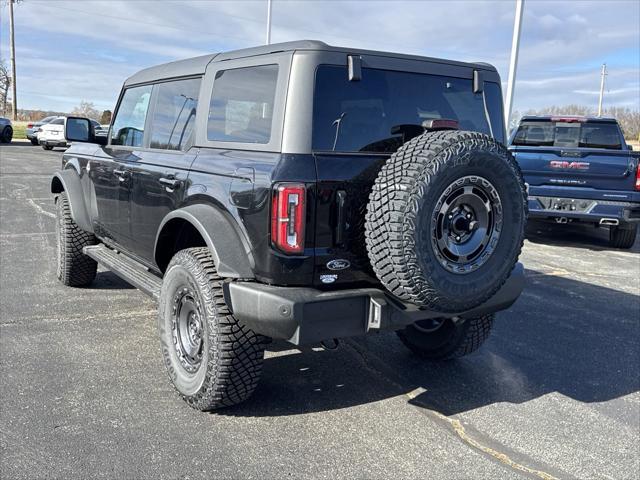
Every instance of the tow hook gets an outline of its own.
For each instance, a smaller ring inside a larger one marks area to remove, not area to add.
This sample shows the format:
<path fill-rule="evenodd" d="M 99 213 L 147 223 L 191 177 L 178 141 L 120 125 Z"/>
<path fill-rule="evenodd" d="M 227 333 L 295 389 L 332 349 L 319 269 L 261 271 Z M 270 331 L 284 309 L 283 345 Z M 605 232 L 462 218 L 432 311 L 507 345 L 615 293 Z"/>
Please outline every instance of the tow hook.
<path fill-rule="evenodd" d="M 328 341 L 326 340 L 321 341 L 320 343 L 324 349 L 328 350 L 336 350 L 339 346 L 340 341 L 336 338 L 333 339 Z M 331 344 L 327 342 L 329 342 L 334 342 Z"/>

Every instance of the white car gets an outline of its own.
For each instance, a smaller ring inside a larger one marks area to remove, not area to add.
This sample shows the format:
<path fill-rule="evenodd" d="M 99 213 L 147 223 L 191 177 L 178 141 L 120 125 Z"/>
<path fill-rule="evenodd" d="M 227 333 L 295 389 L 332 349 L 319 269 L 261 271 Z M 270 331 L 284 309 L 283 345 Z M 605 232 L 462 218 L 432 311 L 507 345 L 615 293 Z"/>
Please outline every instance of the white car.
<path fill-rule="evenodd" d="M 64 132 L 66 117 L 61 116 L 48 123 L 41 126 L 36 135 L 38 143 L 46 150 L 50 150 L 56 147 L 62 147 L 66 148 L 68 146 L 64 134 Z M 98 122 L 91 120 L 94 129 L 101 127 Z"/>
<path fill-rule="evenodd" d="M 67 145 L 64 135 L 65 117 L 59 117 L 46 124 L 42 125 L 36 134 L 38 142 L 45 150 L 50 150 L 56 147 L 66 147 Z"/>

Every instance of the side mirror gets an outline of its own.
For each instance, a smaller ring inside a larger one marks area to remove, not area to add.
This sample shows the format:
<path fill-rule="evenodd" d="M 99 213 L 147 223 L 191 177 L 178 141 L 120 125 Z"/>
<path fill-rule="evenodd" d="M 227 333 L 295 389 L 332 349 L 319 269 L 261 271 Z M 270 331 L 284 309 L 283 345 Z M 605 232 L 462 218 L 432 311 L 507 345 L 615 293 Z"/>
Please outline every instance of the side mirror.
<path fill-rule="evenodd" d="M 65 124 L 65 139 L 69 142 L 98 143 L 105 146 L 107 142 L 107 137 L 96 137 L 93 126 L 88 118 L 78 117 L 67 117 Z"/>

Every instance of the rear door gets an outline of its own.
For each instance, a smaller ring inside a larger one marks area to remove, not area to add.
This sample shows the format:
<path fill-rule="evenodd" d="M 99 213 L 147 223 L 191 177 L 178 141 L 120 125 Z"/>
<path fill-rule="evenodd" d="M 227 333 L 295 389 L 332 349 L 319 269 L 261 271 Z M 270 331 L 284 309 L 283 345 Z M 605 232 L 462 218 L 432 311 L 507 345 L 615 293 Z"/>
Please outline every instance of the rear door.
<path fill-rule="evenodd" d="M 633 190 L 635 179 L 633 174 L 635 165 L 617 124 L 610 121 L 583 121 L 569 118 L 565 119 L 527 120 L 520 124 L 512 140 L 512 151 L 526 178 L 527 183 L 534 186 L 549 185 L 558 185 L 583 187 L 607 190 Z"/>
<path fill-rule="evenodd" d="M 373 58 L 363 58 L 363 65 L 369 65 L 376 68 L 363 68 L 360 81 L 350 81 L 347 65 L 321 65 L 317 67 L 313 117 L 313 149 L 316 162 L 318 181 L 316 201 L 316 271 L 314 277 L 317 283 L 346 284 L 377 283 L 369 262 L 365 245 L 365 216 L 371 190 L 378 173 L 388 158 L 408 139 L 397 126 L 415 125 L 419 127 L 424 120 L 435 119 L 457 120 L 461 129 L 484 132 L 504 141 L 500 87 L 497 82 L 485 82 L 484 92 L 473 93 L 473 69 L 449 66 L 441 73 L 438 65 L 413 64 L 415 71 L 389 70 L 383 61 L 378 62 Z"/>
<path fill-rule="evenodd" d="M 153 254 L 156 235 L 161 222 L 168 213 L 180 206 L 186 194 L 188 171 L 196 156 L 196 149 L 192 148 L 194 136 L 195 118 L 201 81 L 201 78 L 187 78 L 154 84 L 148 126 L 148 148 L 141 151 L 137 160 L 127 165 L 131 172 L 131 226 L 133 242 L 132 252 L 149 264 L 153 264 Z"/>
<path fill-rule="evenodd" d="M 132 166 L 140 160 L 145 138 L 145 126 L 152 89 L 151 85 L 127 88 L 122 94 L 115 116 L 108 145 L 99 148 L 94 157 L 89 163 L 88 172 L 93 188 L 91 192 L 90 207 L 95 233 L 108 242 L 130 251 L 133 247 L 131 228 L 130 199 L 132 183 Z"/>

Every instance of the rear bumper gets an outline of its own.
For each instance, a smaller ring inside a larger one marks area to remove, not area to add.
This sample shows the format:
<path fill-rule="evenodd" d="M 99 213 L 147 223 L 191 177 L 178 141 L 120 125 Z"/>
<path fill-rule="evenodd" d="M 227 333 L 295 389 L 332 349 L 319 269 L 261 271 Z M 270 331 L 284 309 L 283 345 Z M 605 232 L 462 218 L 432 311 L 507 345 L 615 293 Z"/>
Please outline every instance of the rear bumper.
<path fill-rule="evenodd" d="M 226 284 L 225 299 L 235 316 L 255 332 L 277 339 L 283 339 L 297 345 L 314 343 L 324 340 L 363 335 L 373 331 L 400 329 L 419 320 L 440 317 L 454 317 L 471 318 L 503 310 L 511 306 L 519 296 L 524 286 L 524 267 L 518 263 L 505 283 L 493 297 L 479 307 L 465 312 L 445 314 L 430 310 L 422 310 L 402 304 L 388 296 L 383 290 L 371 288 L 325 292 L 311 288 L 281 287 L 245 282 L 233 282 Z"/>
<path fill-rule="evenodd" d="M 589 199 L 537 196 L 530 195 L 528 198 L 529 218 L 561 219 L 598 224 L 615 224 L 615 220 L 619 223 L 640 223 L 640 203 Z"/>
<path fill-rule="evenodd" d="M 65 147 L 68 145 L 67 144 L 66 140 L 62 140 L 50 139 L 39 138 L 39 144 L 42 145 L 54 147 Z"/>

